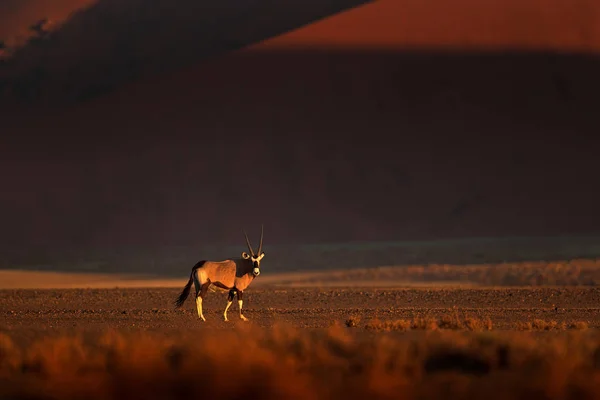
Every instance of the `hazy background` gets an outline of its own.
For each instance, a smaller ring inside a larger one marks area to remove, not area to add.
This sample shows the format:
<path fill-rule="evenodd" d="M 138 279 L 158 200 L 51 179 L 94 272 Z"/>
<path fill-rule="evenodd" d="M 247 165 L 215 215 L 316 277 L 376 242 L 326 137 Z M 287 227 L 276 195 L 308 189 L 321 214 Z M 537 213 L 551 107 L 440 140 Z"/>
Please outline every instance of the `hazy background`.
<path fill-rule="evenodd" d="M 69 268 L 107 271 L 140 270 L 179 274 L 198 258 L 236 256 L 243 248 L 242 226 L 256 243 L 262 222 L 265 226 L 265 247 L 274 268 L 302 269 L 341 265 L 377 265 L 411 262 L 467 262 L 505 259 L 598 256 L 597 234 L 600 226 L 597 143 L 600 78 L 600 6 L 593 1 L 461 1 L 453 3 L 414 0 L 274 2 L 133 0 L 53 1 L 0 1 L 0 32 L 7 48 L 35 37 L 0 64 L 1 117 L 0 154 L 0 265 L 4 267 Z M 51 18 L 47 34 L 26 29 L 44 17 Z"/>

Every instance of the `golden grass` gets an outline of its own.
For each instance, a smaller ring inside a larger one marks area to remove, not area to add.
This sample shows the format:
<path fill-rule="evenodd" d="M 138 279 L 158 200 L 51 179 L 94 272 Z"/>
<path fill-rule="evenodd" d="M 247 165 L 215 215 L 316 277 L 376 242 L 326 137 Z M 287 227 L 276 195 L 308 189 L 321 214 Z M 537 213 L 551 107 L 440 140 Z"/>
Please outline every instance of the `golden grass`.
<path fill-rule="evenodd" d="M 412 330 L 460 330 L 477 331 L 492 330 L 493 324 L 490 318 L 483 319 L 470 316 L 460 317 L 456 309 L 452 315 L 444 315 L 438 318 L 426 317 L 416 317 L 409 320 L 404 319 L 389 321 L 382 321 L 378 318 L 374 318 L 365 324 L 364 328 L 368 330 L 381 331 L 393 331 L 397 330 L 401 331 Z"/>
<path fill-rule="evenodd" d="M 403 319 L 382 321 L 378 318 L 371 319 L 363 325 L 366 330 L 379 331 L 440 330 L 493 331 L 493 324 L 490 318 L 462 317 L 445 315 L 439 318 L 423 317 L 416 317 L 410 320 Z M 514 329 L 518 331 L 546 331 L 569 330 L 585 330 L 589 328 L 588 323 L 584 321 L 577 321 L 569 323 L 550 320 L 535 319 L 531 321 L 522 322 L 522 321 L 515 322 Z M 349 327 L 359 327 L 360 318 L 356 317 L 352 317 L 345 323 Z"/>
<path fill-rule="evenodd" d="M 577 321 L 569 323 L 563 322 L 560 323 L 554 320 L 549 320 L 535 319 L 530 322 L 516 322 L 516 329 L 519 330 L 529 331 L 536 330 L 544 331 L 559 330 L 583 330 L 588 329 L 588 323 L 584 321 Z"/>
<path fill-rule="evenodd" d="M 383 321 L 377 317 L 368 320 L 363 326 L 364 329 L 374 331 L 398 331 L 421 330 L 431 331 L 440 330 L 461 330 L 477 332 L 480 331 L 489 331 L 493 330 L 493 321 L 488 317 L 475 317 L 463 312 L 459 312 L 459 308 L 453 307 L 449 312 L 438 317 L 433 317 L 429 315 L 418 315 L 410 319 L 387 320 Z M 530 321 L 515 321 L 512 329 L 519 331 L 553 331 L 576 330 L 585 330 L 589 327 L 587 321 L 559 322 L 552 320 L 546 320 L 537 318 Z M 360 327 L 361 317 L 358 315 L 352 315 L 347 319 L 345 323 L 347 327 Z"/>
<path fill-rule="evenodd" d="M 164 333 L 107 331 L 102 333 L 77 332 L 69 335 L 27 340 L 11 336 L 10 332 L 0 333 L 0 398 L 60 399 L 176 399 L 183 398 L 222 399 L 245 398 L 282 399 L 349 398 L 391 399 L 483 398 L 490 399 L 535 397 L 540 398 L 594 398 L 600 389 L 597 370 L 600 366 L 600 337 L 594 330 L 565 332 L 534 337 L 527 333 L 472 332 L 449 330 L 436 330 L 425 334 L 401 335 L 386 333 L 363 335 L 364 331 L 335 326 L 325 330 L 301 330 L 283 326 L 266 329 L 243 325 L 227 331 L 198 330 L 170 335 Z"/>

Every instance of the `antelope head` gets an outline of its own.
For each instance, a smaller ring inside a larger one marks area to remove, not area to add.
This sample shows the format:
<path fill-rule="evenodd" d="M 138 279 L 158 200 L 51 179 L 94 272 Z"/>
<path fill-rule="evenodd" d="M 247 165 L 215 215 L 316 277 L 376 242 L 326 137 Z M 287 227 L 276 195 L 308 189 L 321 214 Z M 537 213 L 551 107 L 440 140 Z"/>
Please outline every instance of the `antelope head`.
<path fill-rule="evenodd" d="M 245 231 L 243 231 L 248 249 L 250 253 L 249 255 L 247 252 L 242 252 L 242 258 L 246 260 L 250 260 L 253 266 L 252 274 L 256 277 L 260 274 L 260 268 L 259 266 L 262 259 L 266 254 L 262 251 L 264 227 L 261 224 L 261 235 L 257 254 L 254 252 L 247 235 Z"/>

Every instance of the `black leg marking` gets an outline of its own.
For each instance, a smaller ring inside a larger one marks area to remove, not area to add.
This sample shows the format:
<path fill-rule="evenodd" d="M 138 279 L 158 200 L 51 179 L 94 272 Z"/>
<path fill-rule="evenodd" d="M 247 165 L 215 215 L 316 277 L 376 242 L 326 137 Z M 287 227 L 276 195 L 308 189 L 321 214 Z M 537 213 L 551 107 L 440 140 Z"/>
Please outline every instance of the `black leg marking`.
<path fill-rule="evenodd" d="M 237 293 L 238 302 L 240 300 L 243 300 L 243 292 L 238 290 Z"/>
<path fill-rule="evenodd" d="M 235 289 L 231 289 L 229 292 L 228 297 L 228 301 L 233 301 L 236 291 Z"/>

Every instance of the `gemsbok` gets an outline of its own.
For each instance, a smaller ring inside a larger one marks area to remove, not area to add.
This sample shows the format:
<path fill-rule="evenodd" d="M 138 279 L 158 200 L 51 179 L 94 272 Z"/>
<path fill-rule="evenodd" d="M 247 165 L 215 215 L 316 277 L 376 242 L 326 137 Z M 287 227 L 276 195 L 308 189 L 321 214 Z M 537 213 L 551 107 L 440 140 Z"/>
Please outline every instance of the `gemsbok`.
<path fill-rule="evenodd" d="M 244 322 L 249 320 L 242 314 L 243 296 L 243 292 L 260 273 L 260 262 L 266 254 L 262 251 L 263 239 L 263 226 L 261 226 L 261 235 L 257 254 L 255 254 L 252 248 L 246 232 L 242 230 L 245 237 L 247 246 L 250 253 L 242 252 L 240 258 L 234 258 L 221 261 L 199 261 L 192 269 L 189 280 L 176 300 L 175 303 L 176 308 L 180 308 L 184 303 L 188 296 L 193 282 L 195 286 L 196 298 L 196 305 L 199 318 L 203 321 L 207 321 L 203 315 L 202 304 L 204 298 L 211 284 L 218 287 L 229 291 L 227 304 L 223 316 L 225 321 L 228 321 L 227 313 L 237 292 L 239 308 L 239 316 Z"/>

